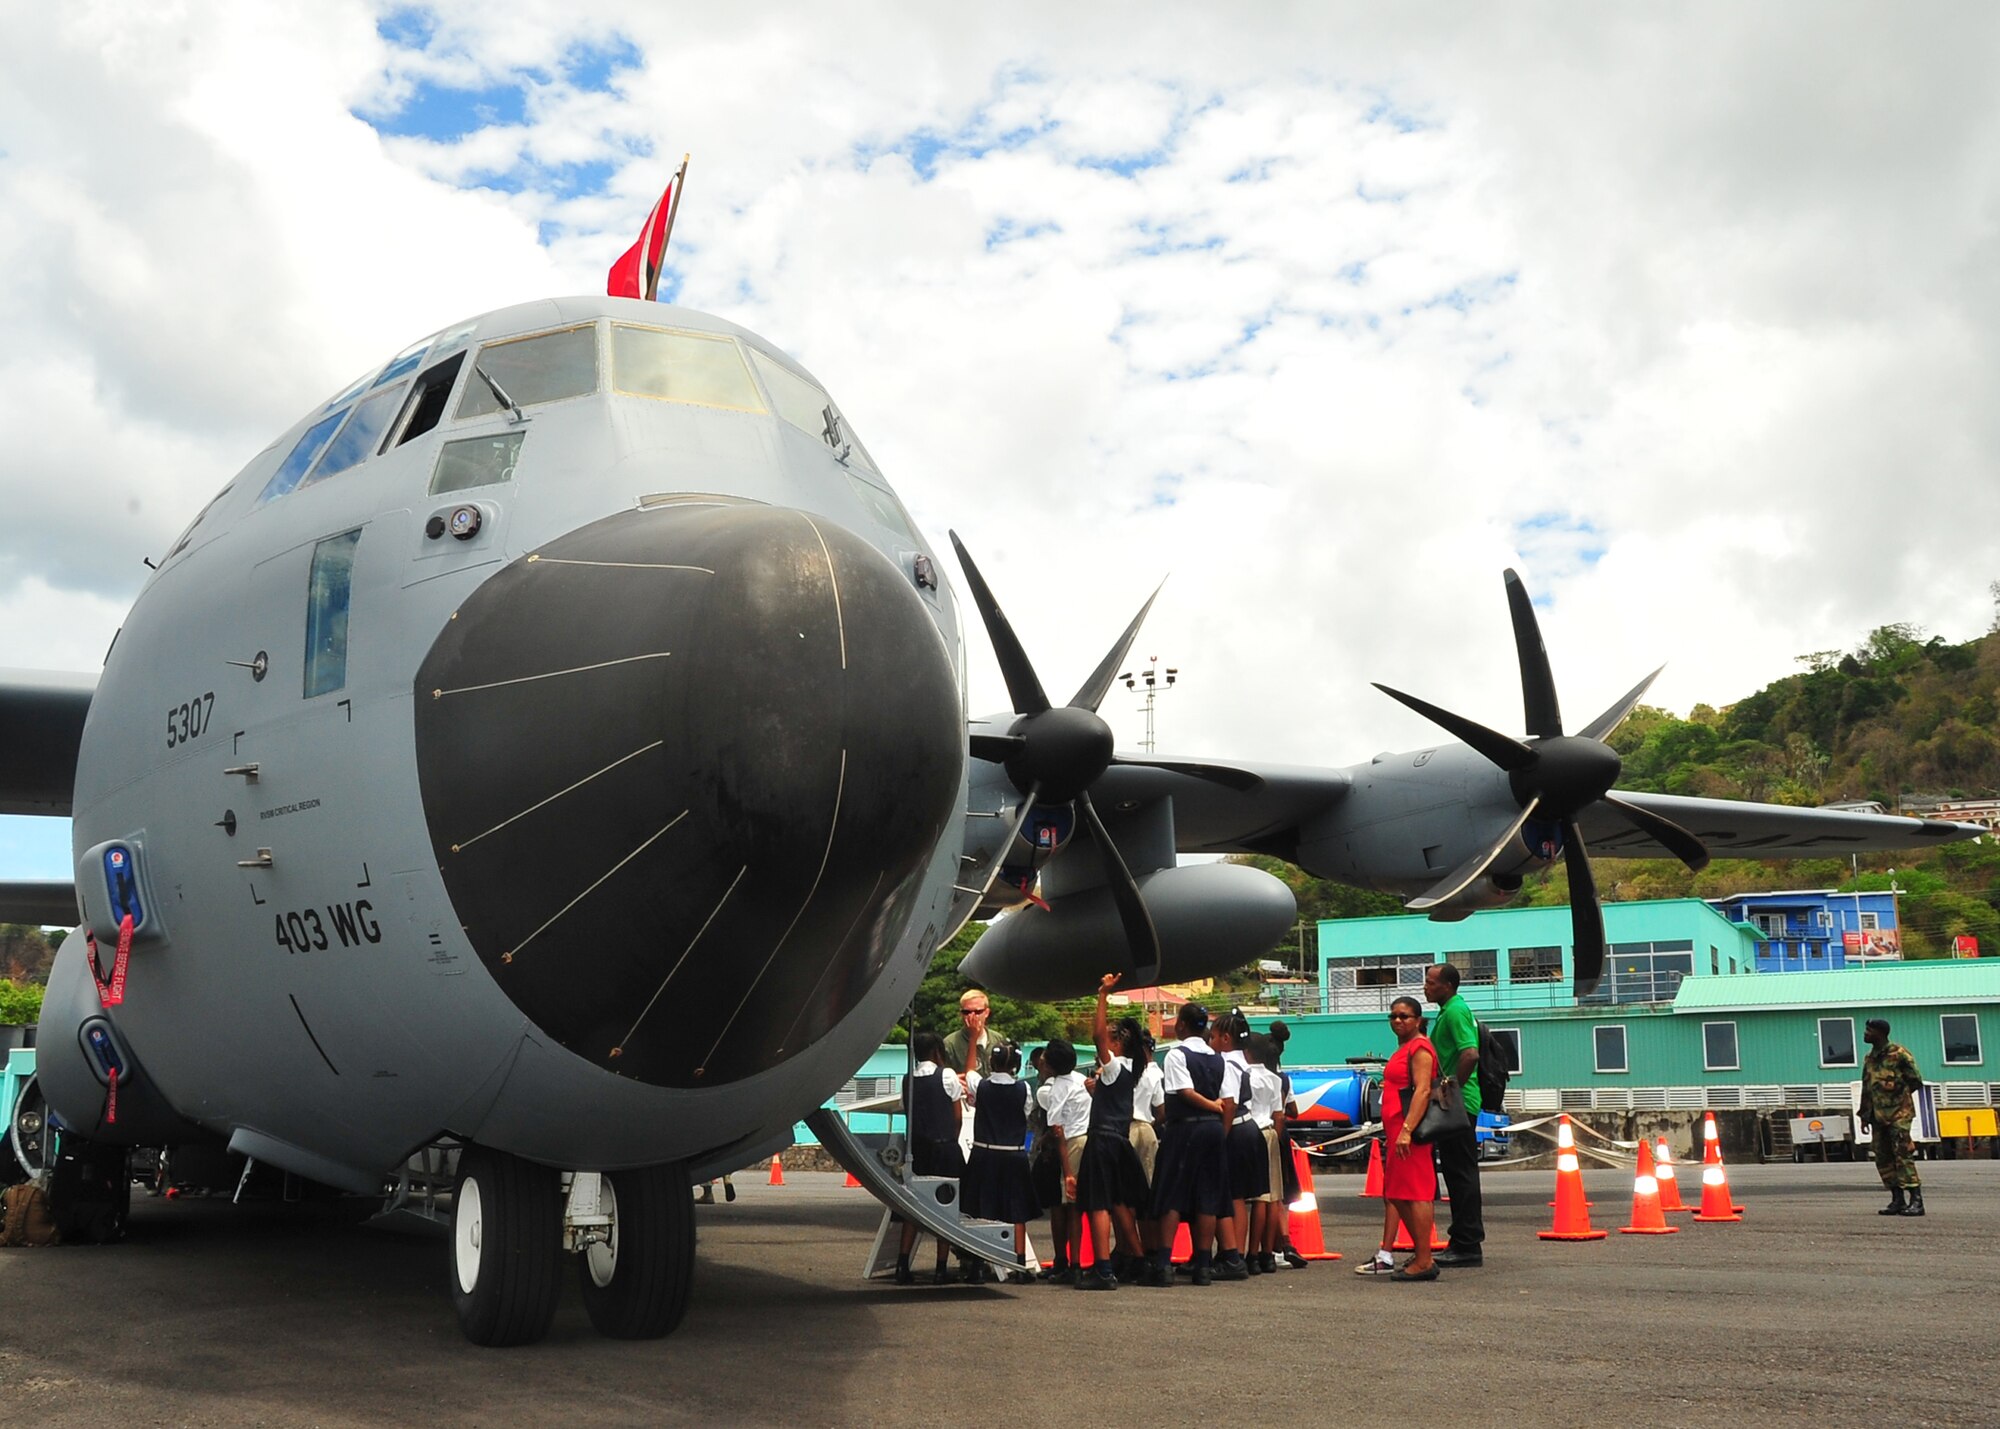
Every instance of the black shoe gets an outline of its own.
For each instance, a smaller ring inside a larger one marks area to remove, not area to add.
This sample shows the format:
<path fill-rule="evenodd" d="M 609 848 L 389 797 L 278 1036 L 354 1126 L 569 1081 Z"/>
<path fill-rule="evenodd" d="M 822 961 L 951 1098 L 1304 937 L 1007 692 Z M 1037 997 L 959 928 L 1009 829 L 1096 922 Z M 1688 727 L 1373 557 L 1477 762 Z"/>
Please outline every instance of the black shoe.
<path fill-rule="evenodd" d="M 733 1183 L 726 1180 L 723 1182 L 724 1188 L 725 1198 L 727 1202 L 734 1202 L 737 1197 L 737 1193 Z"/>
<path fill-rule="evenodd" d="M 1247 1275 L 1259 1275 L 1264 1273 L 1264 1268 L 1261 1262 L 1261 1257 L 1252 1255 L 1246 1257 L 1244 1263 Z"/>
<path fill-rule="evenodd" d="M 1115 1290 L 1119 1288 L 1118 1281 L 1114 1276 L 1096 1273 L 1084 1273 L 1077 1278 L 1076 1289 L 1088 1291 L 1100 1291 Z"/>
<path fill-rule="evenodd" d="M 1212 1272 L 1215 1279 L 1223 1281 L 1243 1281 L 1248 1279 L 1252 1273 L 1244 1258 L 1239 1255 L 1233 1258 L 1227 1258 L 1215 1264 Z"/>
<path fill-rule="evenodd" d="M 895 1268 L 894 1283 L 900 1286 L 906 1286 L 915 1284 L 915 1277 L 908 1264 L 900 1261 Z"/>
<path fill-rule="evenodd" d="M 1903 1214 L 1909 1217 L 1923 1217 L 1925 1213 L 1922 1191 L 1916 1188 L 1911 1188 L 1908 1193 L 1908 1205 Z"/>
<path fill-rule="evenodd" d="M 1907 1213 L 1907 1207 L 1904 1188 L 1894 1186 L 1891 1190 L 1891 1200 L 1888 1206 L 1878 1211 L 1878 1215 L 1887 1216 L 1900 1216 Z"/>
<path fill-rule="evenodd" d="M 1477 1268 L 1483 1264 L 1483 1251 L 1466 1251 L 1448 1249 L 1434 1254 L 1433 1261 L 1435 1265 L 1447 1268 Z"/>
<path fill-rule="evenodd" d="M 1071 1267 L 1056 1272 L 1048 1278 L 1050 1284 L 1059 1286 L 1072 1287 L 1077 1283 L 1079 1272 Z"/>
<path fill-rule="evenodd" d="M 941 1267 L 934 1270 L 930 1282 L 935 1285 L 944 1285 L 954 1283 L 957 1278 L 949 1267 Z"/>
<path fill-rule="evenodd" d="M 1213 1278 L 1210 1268 L 1206 1266 L 1198 1266 L 1192 1272 L 1192 1284 L 1199 1287 L 1206 1287 L 1212 1284 Z"/>
<path fill-rule="evenodd" d="M 1174 1278 L 1170 1267 L 1149 1263 L 1143 1267 L 1138 1284 L 1149 1288 L 1174 1288 Z"/>
<path fill-rule="evenodd" d="M 1434 1258 L 1434 1264 L 1424 1271 L 1412 1271 L 1406 1268 L 1400 1268 L 1392 1272 L 1388 1277 L 1392 1281 L 1408 1283 L 1438 1280 L 1440 1272 Z"/>
<path fill-rule="evenodd" d="M 1257 1259 L 1262 1272 L 1268 1274 L 1276 1273 L 1278 1269 L 1275 1253 L 1265 1252 Z"/>
<path fill-rule="evenodd" d="M 1308 1267 L 1310 1263 L 1302 1254 L 1288 1246 L 1283 1252 L 1283 1257 L 1287 1264 L 1296 1269 L 1303 1269 Z"/>

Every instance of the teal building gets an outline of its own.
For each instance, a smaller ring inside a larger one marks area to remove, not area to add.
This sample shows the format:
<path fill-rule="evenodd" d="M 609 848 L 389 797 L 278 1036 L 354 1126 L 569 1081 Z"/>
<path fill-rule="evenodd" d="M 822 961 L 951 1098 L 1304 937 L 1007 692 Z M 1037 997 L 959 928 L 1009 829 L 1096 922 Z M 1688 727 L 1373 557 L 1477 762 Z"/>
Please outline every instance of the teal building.
<path fill-rule="evenodd" d="M 1573 995 L 1567 907 L 1491 910 L 1448 924 L 1410 916 L 1326 921 L 1319 925 L 1320 971 L 1315 1005 L 1292 1001 L 1283 1011 L 1293 1034 L 1285 1059 L 1292 1065 L 1337 1064 L 1394 1050 L 1385 1013 L 1398 995 L 1420 996 L 1425 967 L 1444 960 L 1460 968 L 1462 992 L 1475 1014 L 1508 1047 L 1513 1067 L 1508 1106 L 1519 1110 L 1843 1106 L 1866 1049 L 1860 1031 L 1870 1016 L 1890 1019 L 1893 1039 L 1910 1049 L 1949 1107 L 1993 1106 L 2000 1050 L 2000 958 L 1909 963 L 1877 962 L 1826 972 L 1758 972 L 1759 930 L 1729 921 L 1700 899 L 1605 904 L 1608 962 L 1598 992 L 1580 1002 Z"/>

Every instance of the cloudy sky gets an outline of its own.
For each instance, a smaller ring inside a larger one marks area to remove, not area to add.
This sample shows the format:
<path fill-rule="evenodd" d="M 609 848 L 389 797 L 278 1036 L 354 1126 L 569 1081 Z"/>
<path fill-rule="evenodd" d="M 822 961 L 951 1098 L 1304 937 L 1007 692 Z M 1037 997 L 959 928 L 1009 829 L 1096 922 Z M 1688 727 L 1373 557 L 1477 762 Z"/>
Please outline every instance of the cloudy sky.
<path fill-rule="evenodd" d="M 154 555 L 254 452 L 361 369 L 449 321 L 542 294 L 598 291 L 683 151 L 694 154 L 667 290 L 787 347 L 828 384 L 935 543 L 955 527 L 979 557 L 1052 690 L 1073 689 L 1157 581 L 1171 576 L 1137 650 L 1184 672 L 1158 712 L 1162 750 L 1331 765 L 1429 741 L 1425 725 L 1367 687 L 1379 678 L 1510 730 L 1521 718 L 1499 572 L 1513 564 L 1537 594 L 1569 721 L 1578 725 L 1663 659 L 1659 704 L 1727 703 L 1890 620 L 1965 640 L 1992 623 L 2000 445 L 2000 11 L 1986 5 L 1530 6 L 923 5 L 703 7 L 624 0 L 132 4 L 0 2 L 0 666 L 94 670 Z M 64 825 L 0 819 L 0 877 L 65 875 Z M 1119 693 L 1106 709 L 1128 745 L 1143 733 L 1136 700 Z M 974 704 L 1005 703 L 981 639 Z"/>

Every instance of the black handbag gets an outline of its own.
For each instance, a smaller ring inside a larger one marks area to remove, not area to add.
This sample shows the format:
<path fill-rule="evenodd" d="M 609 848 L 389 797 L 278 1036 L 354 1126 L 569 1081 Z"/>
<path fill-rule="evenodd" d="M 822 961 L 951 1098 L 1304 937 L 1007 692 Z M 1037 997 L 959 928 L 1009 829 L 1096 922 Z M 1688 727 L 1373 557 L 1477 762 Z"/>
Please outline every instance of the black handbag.
<path fill-rule="evenodd" d="M 1411 1132 L 1412 1143 L 1428 1144 L 1471 1130 L 1472 1122 L 1464 1103 L 1462 1090 L 1453 1079 L 1441 1079 L 1433 1084 L 1430 1098 L 1422 1116 Z M 1405 1106 L 1414 1094 L 1414 1083 L 1405 1090 Z"/>

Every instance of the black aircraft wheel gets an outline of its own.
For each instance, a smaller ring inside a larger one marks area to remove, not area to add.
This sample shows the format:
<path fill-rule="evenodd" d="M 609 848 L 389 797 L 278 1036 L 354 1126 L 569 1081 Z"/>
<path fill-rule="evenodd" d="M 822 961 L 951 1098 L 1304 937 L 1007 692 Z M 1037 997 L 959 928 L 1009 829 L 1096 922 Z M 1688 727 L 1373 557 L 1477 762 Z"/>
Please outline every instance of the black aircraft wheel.
<path fill-rule="evenodd" d="M 661 1338 L 671 1332 L 684 1317 L 692 1279 L 695 1241 L 693 1202 L 685 1167 L 678 1163 L 610 1173 L 604 1177 L 605 1196 L 612 1218 L 609 1240 L 587 1247 L 579 1257 L 584 1304 L 593 1325 L 604 1336 L 630 1340 Z"/>
<path fill-rule="evenodd" d="M 558 1303 L 562 1211 L 557 1172 L 508 1154 L 470 1146 L 461 1155 L 453 1205 L 451 1251 L 452 1296 L 463 1333 L 475 1344 L 494 1347 L 533 1343 L 546 1335 Z"/>

